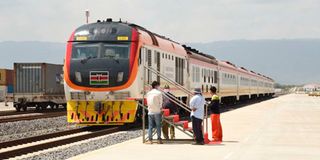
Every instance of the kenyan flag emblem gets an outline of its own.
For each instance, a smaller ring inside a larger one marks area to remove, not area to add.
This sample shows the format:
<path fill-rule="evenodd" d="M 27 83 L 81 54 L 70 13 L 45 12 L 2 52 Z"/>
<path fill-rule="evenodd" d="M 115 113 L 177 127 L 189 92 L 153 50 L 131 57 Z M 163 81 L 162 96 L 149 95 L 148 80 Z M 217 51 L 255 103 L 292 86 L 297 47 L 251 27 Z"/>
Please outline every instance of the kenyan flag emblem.
<path fill-rule="evenodd" d="M 91 71 L 90 74 L 90 85 L 109 85 L 109 72 L 107 71 Z"/>

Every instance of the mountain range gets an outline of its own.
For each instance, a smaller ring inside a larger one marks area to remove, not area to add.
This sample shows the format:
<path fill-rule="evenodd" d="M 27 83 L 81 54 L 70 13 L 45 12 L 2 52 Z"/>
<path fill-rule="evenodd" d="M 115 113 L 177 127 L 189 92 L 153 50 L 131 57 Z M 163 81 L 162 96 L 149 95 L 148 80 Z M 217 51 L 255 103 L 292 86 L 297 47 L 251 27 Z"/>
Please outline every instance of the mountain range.
<path fill-rule="evenodd" d="M 221 41 L 205 43 L 187 43 L 187 45 L 202 52 L 213 56 L 220 60 L 227 60 L 237 65 L 273 78 L 277 83 L 286 84 L 300 84 L 320 82 L 320 39 L 281 39 L 279 40 L 239 40 Z M 66 43 L 52 42 L 27 41 L 23 42 L 9 41 L 0 42 L 0 68 L 13 68 L 13 62 L 43 62 L 61 64 L 62 65 L 66 47 Z"/>

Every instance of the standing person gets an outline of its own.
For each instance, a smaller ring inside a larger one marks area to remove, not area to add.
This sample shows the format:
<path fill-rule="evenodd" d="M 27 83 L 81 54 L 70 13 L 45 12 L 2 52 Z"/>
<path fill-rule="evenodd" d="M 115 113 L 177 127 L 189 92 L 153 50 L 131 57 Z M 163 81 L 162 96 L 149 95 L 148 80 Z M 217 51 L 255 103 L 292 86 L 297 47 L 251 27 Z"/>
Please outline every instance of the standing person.
<path fill-rule="evenodd" d="M 195 137 L 195 142 L 191 143 L 194 145 L 203 145 L 204 143 L 204 141 L 202 129 L 202 123 L 204 116 L 204 110 L 205 100 L 201 93 L 201 92 L 200 88 L 195 88 L 194 93 L 195 95 L 191 98 L 190 103 L 191 112 L 192 126 Z"/>
<path fill-rule="evenodd" d="M 161 135 L 161 124 L 162 118 L 161 111 L 163 99 L 162 101 L 162 94 L 160 90 L 159 92 L 159 86 L 160 86 L 159 82 L 155 81 L 153 81 L 152 84 L 152 90 L 149 91 L 146 96 L 147 96 L 148 114 L 148 136 L 149 140 L 145 143 L 150 144 L 152 144 L 152 139 L 153 139 L 152 134 L 152 130 L 156 125 L 158 145 L 159 144 L 162 144 Z"/>
<path fill-rule="evenodd" d="M 165 85 L 164 88 L 164 92 L 165 96 L 163 98 L 163 106 L 161 106 L 165 109 L 169 109 L 171 114 L 177 114 L 177 107 L 174 101 L 167 97 L 170 97 L 175 98 L 175 97 L 171 92 L 170 94 L 170 89 L 169 85 Z M 165 139 L 169 139 L 168 132 L 169 127 L 170 129 L 170 137 L 171 139 L 175 139 L 175 130 L 174 126 L 171 125 L 164 121 L 163 120 L 162 127 L 163 135 Z"/>
<path fill-rule="evenodd" d="M 216 92 L 217 91 L 216 87 L 212 86 L 211 88 L 210 86 L 210 91 L 212 95 L 211 102 L 209 106 L 211 114 L 210 117 L 211 118 L 212 134 L 213 141 L 217 142 L 221 142 L 222 140 L 222 128 L 220 120 L 220 111 L 219 106 L 220 100 L 219 102 L 219 97 Z"/>

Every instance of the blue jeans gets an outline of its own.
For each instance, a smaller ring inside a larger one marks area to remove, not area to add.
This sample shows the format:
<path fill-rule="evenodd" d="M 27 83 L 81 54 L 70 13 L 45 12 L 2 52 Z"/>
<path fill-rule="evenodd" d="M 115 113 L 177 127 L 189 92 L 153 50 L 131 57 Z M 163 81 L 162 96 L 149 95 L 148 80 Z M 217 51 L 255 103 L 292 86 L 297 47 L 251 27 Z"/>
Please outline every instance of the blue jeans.
<path fill-rule="evenodd" d="M 155 126 L 156 127 L 157 133 L 158 140 L 159 139 L 161 139 L 161 126 L 162 116 L 159 112 L 158 114 L 154 114 L 148 115 L 148 136 L 149 140 L 152 140 L 153 139 L 152 134 L 152 130 Z"/>

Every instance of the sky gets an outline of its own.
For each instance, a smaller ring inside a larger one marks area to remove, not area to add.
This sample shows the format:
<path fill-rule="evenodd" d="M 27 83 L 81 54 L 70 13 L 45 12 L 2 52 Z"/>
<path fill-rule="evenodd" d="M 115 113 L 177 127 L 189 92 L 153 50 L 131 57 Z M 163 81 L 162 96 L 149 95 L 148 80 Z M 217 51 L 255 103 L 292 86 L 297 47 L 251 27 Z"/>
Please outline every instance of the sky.
<path fill-rule="evenodd" d="M 224 41 L 238 39 L 283 39 L 306 38 L 320 38 L 320 23 L 319 19 L 320 11 L 320 0 L 196 0 L 92 0 L 0 0 L 0 41 L 37 41 L 66 42 L 71 32 L 81 25 L 85 23 L 85 10 L 90 9 L 90 22 L 94 22 L 98 19 L 105 19 L 110 17 L 116 20 L 123 19 L 121 20 L 138 24 L 152 31 L 168 37 L 176 41 L 184 43 L 189 42 L 193 42 L 202 43 L 216 41 Z"/>

